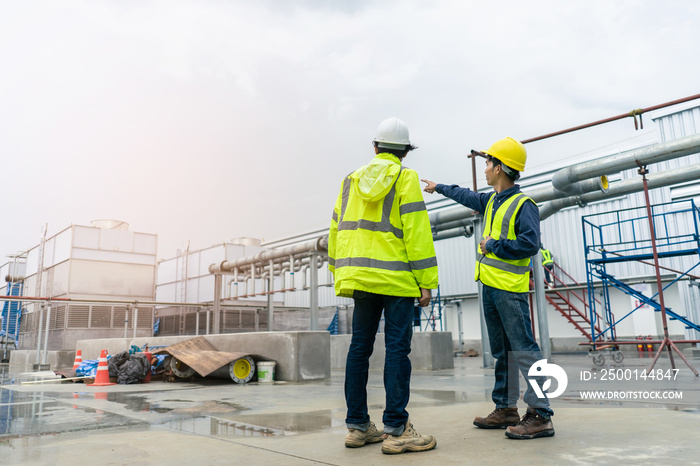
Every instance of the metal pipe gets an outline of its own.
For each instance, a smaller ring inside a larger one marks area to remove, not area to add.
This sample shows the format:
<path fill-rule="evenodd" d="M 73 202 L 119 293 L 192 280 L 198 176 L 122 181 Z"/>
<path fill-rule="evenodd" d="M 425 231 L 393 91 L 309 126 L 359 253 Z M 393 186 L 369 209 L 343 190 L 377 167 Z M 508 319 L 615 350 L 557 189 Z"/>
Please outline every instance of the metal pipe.
<path fill-rule="evenodd" d="M 576 194 L 583 194 L 597 191 L 606 192 L 609 187 L 607 176 L 603 175 L 597 177 L 576 182 L 563 186 L 563 189 L 558 189 L 552 186 L 544 187 L 531 190 L 525 189 L 523 192 L 535 201 L 539 203 L 555 199 L 564 198 Z M 440 232 L 463 227 L 472 223 L 474 217 L 478 216 L 478 212 L 462 206 L 453 208 L 431 214 L 430 219 L 433 232 Z M 434 240 L 444 239 L 440 234 L 434 233 Z M 455 236 L 453 233 L 445 237 L 450 238 Z"/>
<path fill-rule="evenodd" d="M 24 281 L 25 277 L 23 276 L 17 276 L 9 275 L 9 274 L 5 276 L 5 281 L 8 283 L 18 283 Z"/>
<path fill-rule="evenodd" d="M 643 180 L 636 178 L 611 184 L 606 193 L 589 193 L 578 196 L 573 196 L 562 199 L 551 201 L 540 207 L 540 217 L 542 221 L 563 208 L 578 204 L 582 206 L 590 202 L 594 202 L 608 198 L 641 191 L 644 187 Z M 647 179 L 649 189 L 667 186 L 690 181 L 694 181 L 700 178 L 700 163 L 695 165 L 683 167 L 654 174 L 650 174 Z"/>
<path fill-rule="evenodd" d="M 265 263 L 272 259 L 286 258 L 293 255 L 315 252 L 322 252 L 327 251 L 327 246 L 328 236 L 323 236 L 307 242 L 285 248 L 263 251 L 254 256 L 251 256 L 231 261 L 224 261 L 220 264 L 210 264 L 209 269 L 210 273 L 217 273 L 221 272 L 226 273 L 231 272 L 233 268 L 247 265 Z"/>
<path fill-rule="evenodd" d="M 617 154 L 588 162 L 581 163 L 559 170 L 552 178 L 552 186 L 563 191 L 569 184 L 582 180 L 606 174 L 610 174 L 637 167 L 638 162 L 645 165 L 673 159 L 700 152 L 700 133 L 668 142 L 659 143 L 654 145 Z"/>
<path fill-rule="evenodd" d="M 637 129 L 637 123 L 636 116 L 639 115 L 641 121 L 643 113 L 679 104 L 700 98 L 700 94 L 687 97 L 649 107 L 635 110 L 608 118 L 596 121 L 582 125 L 533 138 L 527 139 L 520 141 L 524 144 L 579 130 L 618 120 L 629 117 L 633 117 L 635 122 L 635 129 Z"/>
<path fill-rule="evenodd" d="M 643 187 L 643 181 L 635 178 L 610 184 L 605 191 L 591 192 L 579 195 L 570 196 L 560 199 L 552 200 L 539 207 L 541 221 L 544 220 L 560 210 L 575 205 L 584 206 L 588 203 L 599 201 L 609 198 L 641 191 Z M 679 168 L 648 176 L 648 184 L 650 188 L 657 188 L 700 179 L 700 163 L 692 166 Z M 462 226 L 439 232 L 433 235 L 434 241 L 463 236 Z"/>
<path fill-rule="evenodd" d="M 649 164 L 681 157 L 700 152 L 700 133 L 668 142 L 662 143 L 609 156 L 589 162 L 582 163 L 564 168 L 556 172 L 552 178 L 552 186 L 533 190 L 526 190 L 522 191 L 536 202 L 542 202 L 570 197 L 575 194 L 583 196 L 599 190 L 604 193 L 606 188 L 610 189 L 605 175 L 619 172 L 623 170 L 637 167 L 637 161 L 643 164 Z M 449 223 L 476 216 L 477 212 L 462 206 L 452 208 L 430 214 L 430 220 L 434 231 L 441 231 L 454 230 L 461 227 Z M 444 239 L 462 235 L 457 231 L 453 231 L 449 234 L 441 235 L 433 239 Z M 440 224 L 447 224 L 446 228 Z M 614 183 L 614 187 L 620 183 Z M 641 190 L 641 186 L 635 189 Z"/>
<path fill-rule="evenodd" d="M 134 305 L 133 320 L 133 338 L 136 338 L 137 336 L 138 315 L 138 305 Z"/>

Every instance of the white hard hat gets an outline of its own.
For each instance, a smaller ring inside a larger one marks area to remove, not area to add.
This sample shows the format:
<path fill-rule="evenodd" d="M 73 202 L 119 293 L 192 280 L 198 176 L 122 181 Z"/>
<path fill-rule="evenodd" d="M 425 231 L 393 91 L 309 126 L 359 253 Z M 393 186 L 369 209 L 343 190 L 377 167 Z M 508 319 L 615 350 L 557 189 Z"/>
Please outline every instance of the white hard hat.
<path fill-rule="evenodd" d="M 378 147 L 383 148 L 401 150 L 410 149 L 414 148 L 411 145 L 409 138 L 409 132 L 405 123 L 396 117 L 392 117 L 382 121 L 378 127 L 376 135 L 373 141 L 376 142 Z"/>

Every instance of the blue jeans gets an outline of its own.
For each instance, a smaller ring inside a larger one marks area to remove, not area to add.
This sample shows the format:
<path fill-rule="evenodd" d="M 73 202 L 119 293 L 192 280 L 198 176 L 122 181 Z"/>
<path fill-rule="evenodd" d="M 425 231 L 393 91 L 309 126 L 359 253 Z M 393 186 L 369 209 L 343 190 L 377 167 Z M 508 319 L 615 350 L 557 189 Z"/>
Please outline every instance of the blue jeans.
<path fill-rule="evenodd" d="M 346 424 L 348 428 L 366 431 L 369 426 L 370 418 L 368 413 L 366 388 L 368 379 L 369 362 L 383 309 L 385 322 L 384 330 L 386 354 L 384 368 L 384 384 L 386 396 L 386 404 L 383 416 L 384 432 L 393 435 L 402 435 L 408 420 L 407 404 L 409 400 L 410 390 L 411 363 L 408 356 L 410 352 L 413 327 L 413 310 L 415 298 L 382 295 L 356 290 L 353 297 L 355 303 L 352 327 L 353 332 L 346 363 L 345 382 L 345 395 L 347 407 Z"/>
<path fill-rule="evenodd" d="M 483 301 L 485 321 L 486 321 L 492 354 L 496 358 L 495 371 L 495 383 L 491 398 L 498 408 L 515 407 L 519 396 L 519 370 L 527 380 L 530 366 L 542 358 L 539 347 L 533 338 L 527 293 L 514 293 L 483 285 Z M 539 399 L 528 382 L 523 400 L 528 406 L 536 409 L 541 416 L 548 418 L 553 414 L 547 398 Z M 538 386 L 542 386 L 543 378 L 537 378 Z"/>

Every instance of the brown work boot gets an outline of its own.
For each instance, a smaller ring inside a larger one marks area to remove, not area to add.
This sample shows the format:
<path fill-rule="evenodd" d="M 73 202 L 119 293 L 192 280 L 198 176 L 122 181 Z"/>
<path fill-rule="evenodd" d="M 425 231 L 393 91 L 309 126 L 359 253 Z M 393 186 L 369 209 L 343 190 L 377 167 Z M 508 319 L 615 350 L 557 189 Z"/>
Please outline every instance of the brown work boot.
<path fill-rule="evenodd" d="M 415 431 L 412 424 L 408 420 L 405 430 L 400 436 L 386 435 L 382 445 L 382 453 L 389 454 L 397 454 L 407 452 L 419 452 L 434 449 L 437 443 L 433 436 L 426 435 L 422 435 Z"/>
<path fill-rule="evenodd" d="M 473 422 L 474 425 L 480 428 L 489 429 L 499 429 L 506 428 L 510 426 L 515 426 L 521 421 L 516 407 L 512 408 L 497 408 L 486 417 L 476 417 Z"/>
<path fill-rule="evenodd" d="M 528 408 L 526 413 L 520 422 L 516 426 L 507 428 L 505 434 L 508 438 L 517 439 L 530 439 L 542 437 L 551 437 L 555 435 L 555 431 L 551 419 L 544 419 L 534 408 Z"/>
<path fill-rule="evenodd" d="M 377 429 L 375 423 L 371 421 L 367 431 L 363 431 L 356 429 L 349 429 L 345 439 L 345 446 L 351 448 L 355 448 L 363 446 L 366 444 L 381 442 L 383 440 L 382 435 Z"/>

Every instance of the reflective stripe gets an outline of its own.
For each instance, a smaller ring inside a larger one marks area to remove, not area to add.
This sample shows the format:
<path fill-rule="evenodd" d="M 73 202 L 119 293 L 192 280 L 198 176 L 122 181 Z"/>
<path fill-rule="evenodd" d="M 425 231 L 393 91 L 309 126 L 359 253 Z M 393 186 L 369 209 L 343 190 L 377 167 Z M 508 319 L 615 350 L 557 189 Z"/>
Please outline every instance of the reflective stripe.
<path fill-rule="evenodd" d="M 424 201 L 420 201 L 416 202 L 408 203 L 401 205 L 399 209 L 400 215 L 404 215 L 408 213 L 417 212 L 427 210 Z"/>
<path fill-rule="evenodd" d="M 338 220 L 338 216 L 337 211 L 336 213 L 334 209 L 332 216 L 332 220 L 336 222 L 337 224 Z"/>
<path fill-rule="evenodd" d="M 357 221 L 341 221 L 338 226 L 338 231 L 351 230 L 356 230 L 359 228 L 366 230 L 378 232 L 384 232 L 393 233 L 397 238 L 402 239 L 403 237 L 403 231 L 400 229 L 395 227 L 389 222 L 374 222 L 366 220 L 361 220 Z"/>
<path fill-rule="evenodd" d="M 409 272 L 413 270 L 421 270 L 437 266 L 437 260 L 435 256 L 417 261 L 409 261 L 408 263 L 401 261 L 386 261 L 375 259 L 361 257 L 355 258 L 344 258 L 332 261 L 336 269 L 349 266 L 355 267 L 374 268 L 395 271 L 405 271 Z"/>
<path fill-rule="evenodd" d="M 437 260 L 434 255 L 433 257 L 416 261 L 409 261 L 410 266 L 412 270 L 418 270 L 425 269 L 433 267 L 437 267 Z"/>
<path fill-rule="evenodd" d="M 411 270 L 409 263 L 398 261 L 385 261 L 362 257 L 354 257 L 335 260 L 335 265 L 336 269 L 349 266 L 356 267 L 373 268 L 394 271 L 405 271 L 410 272 Z"/>
<path fill-rule="evenodd" d="M 499 260 L 487 257 L 485 257 L 479 253 L 477 253 L 476 257 L 478 261 L 482 264 L 488 265 L 503 271 L 512 273 L 522 275 L 529 273 L 530 269 L 529 265 L 525 266 L 519 266 L 515 265 Z"/>
<path fill-rule="evenodd" d="M 351 184 L 351 180 L 350 175 L 344 179 L 343 184 L 343 188 L 341 208 L 340 221 L 342 221 L 346 210 L 350 192 Z"/>
<path fill-rule="evenodd" d="M 331 266 L 335 266 L 335 259 L 329 256 L 328 259 L 328 265 Z"/>
<path fill-rule="evenodd" d="M 506 211 L 502 220 L 501 227 L 500 239 L 508 239 L 508 234 L 509 228 L 511 221 L 511 219 L 518 208 L 520 198 L 524 196 L 523 192 L 516 195 Z"/>
<path fill-rule="evenodd" d="M 340 221 L 338 227 L 338 231 L 355 230 L 359 228 L 371 231 L 392 233 L 399 239 L 403 239 L 403 230 L 391 224 L 390 217 L 396 192 L 396 185 L 404 167 L 402 166 L 397 177 L 388 193 L 383 199 L 382 212 L 382 219 L 379 223 L 363 219 L 356 221 L 343 221 L 350 195 L 351 179 L 349 176 L 343 181 L 343 189 Z"/>

